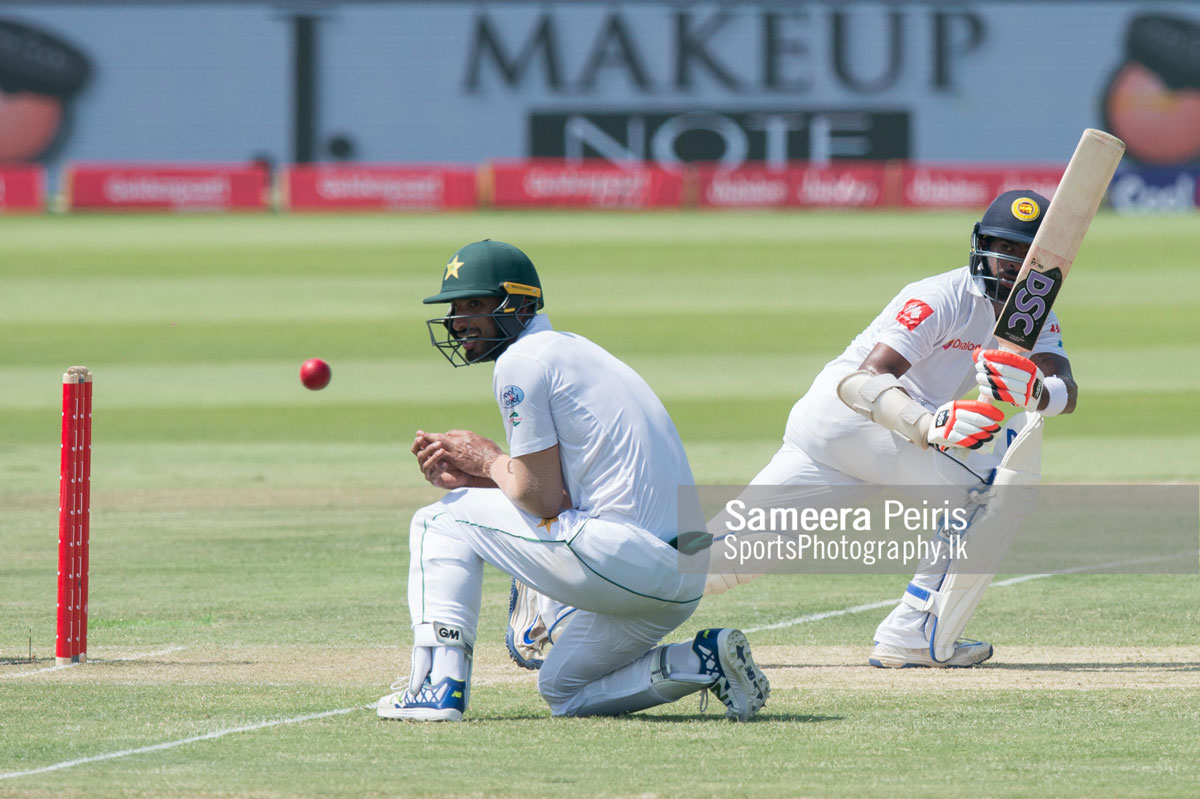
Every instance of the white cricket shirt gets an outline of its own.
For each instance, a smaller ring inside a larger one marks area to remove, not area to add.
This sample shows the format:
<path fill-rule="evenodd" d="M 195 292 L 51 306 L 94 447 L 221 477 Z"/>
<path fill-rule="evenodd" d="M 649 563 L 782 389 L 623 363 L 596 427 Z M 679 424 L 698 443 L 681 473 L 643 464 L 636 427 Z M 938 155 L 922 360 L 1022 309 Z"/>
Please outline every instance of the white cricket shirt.
<path fill-rule="evenodd" d="M 564 477 L 574 507 L 592 516 L 627 521 L 667 541 L 677 535 L 677 489 L 694 481 L 680 437 L 665 408 L 649 386 L 634 370 L 585 337 L 554 330 L 546 316 L 538 315 L 496 361 L 492 387 L 503 418 L 510 456 L 515 457 L 541 451 L 558 444 Z"/>
<path fill-rule="evenodd" d="M 949 401 L 963 397 L 975 384 L 974 350 L 995 348 L 999 345 L 992 333 L 997 318 L 991 300 L 984 295 L 969 268 L 965 266 L 906 285 L 860 335 L 853 340 L 842 354 L 827 364 L 789 417 L 788 439 L 799 443 L 830 436 L 842 435 L 868 421 L 844 405 L 836 395 L 837 382 L 858 368 L 877 343 L 886 344 L 906 359 L 912 367 L 898 380 L 908 393 L 931 410 Z M 1058 317 L 1051 311 L 1035 346 L 1033 353 L 1052 352 L 1066 357 Z"/>

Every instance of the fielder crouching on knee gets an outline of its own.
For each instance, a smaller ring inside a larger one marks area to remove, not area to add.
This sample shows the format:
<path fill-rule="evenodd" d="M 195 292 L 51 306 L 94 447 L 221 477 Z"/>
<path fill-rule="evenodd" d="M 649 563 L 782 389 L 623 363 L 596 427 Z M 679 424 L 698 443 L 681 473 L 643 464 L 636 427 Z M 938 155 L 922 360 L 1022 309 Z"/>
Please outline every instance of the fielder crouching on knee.
<path fill-rule="evenodd" d="M 754 663 L 745 635 L 734 629 L 701 630 L 689 644 L 656 645 L 692 614 L 702 594 L 704 574 L 682 574 L 677 567 L 678 488 L 694 481 L 674 423 L 652 390 L 634 371 L 588 339 L 554 330 L 544 315 L 540 279 L 528 257 L 512 245 L 486 240 L 462 247 L 445 267 L 440 292 L 424 302 L 450 304 L 450 314 L 428 321 L 432 342 L 455 367 L 494 361 L 493 390 L 503 420 L 509 452 L 472 431 L 418 432 L 411 448 L 427 481 L 449 493 L 416 513 L 411 524 L 408 599 L 414 635 L 411 671 L 376 707 L 380 717 L 415 720 L 460 720 L 468 705 L 484 563 L 490 563 L 554 603 L 575 608 L 539 672 L 538 688 L 554 715 L 616 715 L 662 704 L 708 688 L 726 705 L 726 717 L 746 721 L 765 704 L 770 685 Z"/>

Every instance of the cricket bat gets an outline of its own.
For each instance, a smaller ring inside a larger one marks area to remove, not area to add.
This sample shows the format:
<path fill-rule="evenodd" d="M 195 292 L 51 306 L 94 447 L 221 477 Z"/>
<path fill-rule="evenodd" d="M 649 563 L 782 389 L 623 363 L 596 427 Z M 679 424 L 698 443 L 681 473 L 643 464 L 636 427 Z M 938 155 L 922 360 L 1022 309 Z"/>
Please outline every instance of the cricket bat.
<path fill-rule="evenodd" d="M 1054 194 L 995 326 L 994 333 L 1002 348 L 1024 354 L 1033 349 L 1049 315 L 1051 307 L 1071 267 L 1082 241 L 1112 178 L 1125 149 L 1122 140 L 1103 131 L 1089 128 L 1085 130 Z"/>

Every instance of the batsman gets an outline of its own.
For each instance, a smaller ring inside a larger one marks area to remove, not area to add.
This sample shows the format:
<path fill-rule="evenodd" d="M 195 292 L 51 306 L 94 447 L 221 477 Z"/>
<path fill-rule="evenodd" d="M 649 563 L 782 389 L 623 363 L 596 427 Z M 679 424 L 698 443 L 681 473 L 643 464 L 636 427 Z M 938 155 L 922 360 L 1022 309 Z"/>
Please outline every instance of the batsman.
<path fill-rule="evenodd" d="M 996 196 L 972 230 L 969 265 L 906 285 L 845 351 L 827 365 L 790 413 L 782 447 L 751 483 L 762 485 L 829 485 L 926 486 L 960 490 L 959 503 L 968 504 L 985 488 L 1029 484 L 1039 480 L 1043 418 L 1074 411 L 1077 392 L 1058 319 L 1052 311 L 1027 355 L 997 348 L 993 330 L 1051 203 L 1031 190 L 1014 190 Z M 876 629 L 869 664 L 879 667 L 968 667 L 988 659 L 994 651 L 990 642 L 959 639 L 992 577 L 954 559 L 946 547 L 940 555 L 922 563 L 897 606 Z M 1017 502 L 1007 507 L 1003 488 L 974 516 L 965 532 L 967 540 L 1003 544 L 1012 537 L 1024 511 Z M 716 594 L 751 576 L 712 574 L 707 589 Z M 1005 409 L 1029 412 L 1015 414 L 1002 434 Z M 983 447 L 999 435 L 994 452 L 984 454 Z M 962 400 L 978 387 L 979 397 Z"/>

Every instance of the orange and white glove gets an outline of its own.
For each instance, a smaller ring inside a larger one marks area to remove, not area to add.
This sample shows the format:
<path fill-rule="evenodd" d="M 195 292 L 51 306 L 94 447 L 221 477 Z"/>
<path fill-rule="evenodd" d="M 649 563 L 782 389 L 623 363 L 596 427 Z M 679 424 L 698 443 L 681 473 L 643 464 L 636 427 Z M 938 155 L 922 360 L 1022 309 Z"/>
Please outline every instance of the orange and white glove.
<path fill-rule="evenodd" d="M 957 400 L 943 404 L 934 412 L 927 437 L 929 444 L 943 450 L 949 446 L 977 449 L 992 439 L 999 430 L 1004 419 L 1004 412 L 989 403 L 973 400 Z"/>
<path fill-rule="evenodd" d="M 975 351 L 976 381 L 980 387 L 981 396 L 1008 403 L 1027 411 L 1036 411 L 1040 402 L 1044 385 L 1044 374 L 1030 359 L 1012 352 L 996 349 L 981 349 Z"/>

